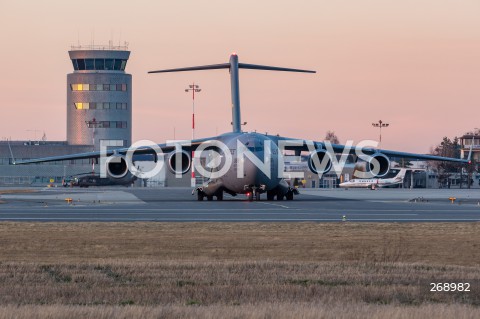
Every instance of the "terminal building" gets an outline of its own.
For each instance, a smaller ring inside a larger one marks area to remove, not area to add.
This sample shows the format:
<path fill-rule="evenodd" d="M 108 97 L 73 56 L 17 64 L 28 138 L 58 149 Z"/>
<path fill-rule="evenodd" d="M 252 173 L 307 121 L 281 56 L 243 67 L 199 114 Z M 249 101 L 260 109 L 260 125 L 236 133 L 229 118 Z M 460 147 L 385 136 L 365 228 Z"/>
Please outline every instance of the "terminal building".
<path fill-rule="evenodd" d="M 102 140 L 117 140 L 117 146 L 130 146 L 132 137 L 132 76 L 125 72 L 130 53 L 127 46 L 109 46 L 80 46 L 72 47 L 68 53 L 72 64 L 72 73 L 67 74 L 66 89 L 66 106 L 67 124 L 66 141 L 48 141 L 44 139 L 31 141 L 0 141 L 0 185 L 16 186 L 37 185 L 45 185 L 51 182 L 60 183 L 65 176 L 92 173 L 93 164 L 91 159 L 53 162 L 40 164 L 12 166 L 13 159 L 19 160 L 87 152 L 98 150 Z M 97 164 L 95 171 L 100 172 Z"/>

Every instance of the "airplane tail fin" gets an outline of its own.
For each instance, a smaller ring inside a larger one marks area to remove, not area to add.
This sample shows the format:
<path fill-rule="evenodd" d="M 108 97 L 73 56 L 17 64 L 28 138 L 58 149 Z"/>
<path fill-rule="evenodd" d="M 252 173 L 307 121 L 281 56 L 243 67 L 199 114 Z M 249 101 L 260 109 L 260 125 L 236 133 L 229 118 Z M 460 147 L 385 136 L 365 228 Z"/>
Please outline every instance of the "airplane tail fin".
<path fill-rule="evenodd" d="M 225 69 L 229 69 L 230 73 L 231 85 L 232 113 L 232 118 L 233 132 L 241 132 L 240 102 L 239 87 L 239 69 L 243 68 L 244 69 L 265 70 L 274 71 L 297 72 L 306 73 L 316 73 L 316 71 L 297 69 L 250 64 L 243 63 L 239 63 L 237 54 L 233 53 L 230 57 L 229 63 L 218 64 L 171 69 L 152 71 L 147 72 L 150 73 L 165 73 L 172 72 L 195 71 L 202 70 Z"/>

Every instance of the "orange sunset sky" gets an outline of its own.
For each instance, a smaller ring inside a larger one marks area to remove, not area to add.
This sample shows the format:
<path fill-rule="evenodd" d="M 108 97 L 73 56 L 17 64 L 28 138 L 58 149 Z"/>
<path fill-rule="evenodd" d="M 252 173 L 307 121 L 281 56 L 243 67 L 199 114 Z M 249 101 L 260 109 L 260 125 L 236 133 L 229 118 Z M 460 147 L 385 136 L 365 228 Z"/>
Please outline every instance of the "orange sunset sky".
<path fill-rule="evenodd" d="M 425 0 L 253 1 L 88 1 L 0 1 L 1 73 L 0 138 L 34 139 L 34 129 L 46 133 L 48 140 L 66 140 L 66 74 L 74 71 L 67 53 L 71 45 L 128 41 L 131 54 L 126 71 L 133 75 L 133 140 L 148 139 L 159 143 L 174 137 L 188 139 L 191 135 L 191 96 L 183 91 L 193 80 L 203 88 L 196 100 L 197 137 L 211 136 L 231 130 L 230 88 L 228 71 L 221 70 L 168 74 L 146 74 L 151 70 L 227 62 L 231 52 L 238 52 L 240 62 L 317 70 L 316 74 L 240 70 L 242 121 L 248 121 L 247 130 L 322 141 L 327 130 L 335 130 L 342 143 L 347 140 L 378 139 L 378 131 L 370 124 L 381 119 L 391 125 L 383 131 L 383 148 L 426 153 L 445 136 L 453 137 L 479 127 L 480 77 L 480 0 Z"/>

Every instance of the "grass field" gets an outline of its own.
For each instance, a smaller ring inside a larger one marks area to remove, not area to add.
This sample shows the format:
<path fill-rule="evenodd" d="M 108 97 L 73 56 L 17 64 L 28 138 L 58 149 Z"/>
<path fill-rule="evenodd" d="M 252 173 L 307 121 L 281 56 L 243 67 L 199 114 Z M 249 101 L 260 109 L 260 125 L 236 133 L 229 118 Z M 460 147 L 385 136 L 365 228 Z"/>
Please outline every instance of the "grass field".
<path fill-rule="evenodd" d="M 67 317 L 90 318 L 156 318 L 160 317 L 215 318 L 224 317 L 247 318 L 316 318 L 321 317 L 344 318 L 476 318 L 480 317 L 480 225 L 476 223 L 431 223 L 375 224 L 346 222 L 325 224 L 311 223 L 0 223 L 0 318 L 62 318 Z M 430 282 L 471 282 L 471 292 L 430 292 Z"/>

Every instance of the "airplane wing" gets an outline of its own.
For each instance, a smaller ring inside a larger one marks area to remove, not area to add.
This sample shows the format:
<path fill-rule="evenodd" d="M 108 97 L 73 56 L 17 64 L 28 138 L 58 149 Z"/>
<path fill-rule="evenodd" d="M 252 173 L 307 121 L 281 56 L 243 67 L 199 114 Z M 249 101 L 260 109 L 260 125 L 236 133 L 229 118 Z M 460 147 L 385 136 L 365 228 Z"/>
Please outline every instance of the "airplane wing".
<path fill-rule="evenodd" d="M 125 155 L 130 148 L 120 148 L 118 149 L 112 149 L 105 152 L 97 151 L 93 152 L 81 153 L 66 155 L 56 156 L 41 158 L 31 159 L 23 161 L 14 161 L 12 165 L 18 165 L 39 163 L 57 161 L 74 160 L 78 159 L 99 158 L 102 156 L 110 156 L 116 154 L 121 155 Z M 191 141 L 190 146 L 182 146 L 182 149 L 194 151 L 200 144 L 216 139 L 216 137 L 209 137 L 211 138 L 196 139 Z M 170 143 L 165 143 L 161 144 L 156 144 L 151 146 L 160 147 L 163 153 L 167 153 L 175 150 L 175 145 L 171 145 Z M 155 151 L 149 146 L 141 146 L 135 150 L 135 154 L 155 154 Z"/>
<path fill-rule="evenodd" d="M 369 147 L 364 148 L 358 147 L 351 147 L 339 144 L 329 144 L 335 153 L 339 153 L 348 152 L 348 154 L 357 154 L 362 153 L 366 155 L 382 154 L 388 157 L 392 157 L 410 159 L 425 160 L 444 161 L 468 164 L 471 160 L 472 148 L 471 148 L 467 159 L 454 158 L 438 156 L 426 154 L 420 154 L 389 150 L 380 149 Z M 321 149 L 328 150 L 326 143 L 317 141 L 310 141 L 299 139 L 278 136 L 266 135 L 278 144 L 283 140 L 285 144 L 285 150 L 302 151 L 311 151 L 312 149 Z M 303 143 L 296 143 L 296 141 L 303 141 Z"/>

